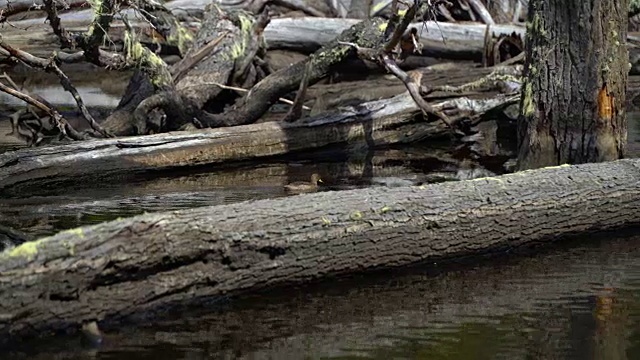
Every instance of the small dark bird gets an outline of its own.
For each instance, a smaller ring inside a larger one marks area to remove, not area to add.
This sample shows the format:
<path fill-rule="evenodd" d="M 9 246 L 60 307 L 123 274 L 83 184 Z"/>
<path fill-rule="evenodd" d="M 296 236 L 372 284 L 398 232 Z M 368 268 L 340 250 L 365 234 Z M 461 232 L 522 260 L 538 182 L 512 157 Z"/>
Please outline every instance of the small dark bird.
<path fill-rule="evenodd" d="M 323 182 L 318 174 L 316 173 L 311 175 L 311 182 L 294 182 L 290 184 L 284 186 L 285 191 L 289 193 L 301 193 L 312 192 L 317 191 L 318 187 L 318 183 L 322 183 Z"/>

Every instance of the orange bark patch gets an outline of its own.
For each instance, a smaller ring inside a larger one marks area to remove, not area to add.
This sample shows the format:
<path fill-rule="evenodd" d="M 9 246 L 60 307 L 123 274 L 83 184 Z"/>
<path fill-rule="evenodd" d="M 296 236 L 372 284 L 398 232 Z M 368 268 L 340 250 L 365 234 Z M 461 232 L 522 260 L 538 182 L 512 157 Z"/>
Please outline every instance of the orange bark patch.
<path fill-rule="evenodd" d="M 599 90 L 598 97 L 598 113 L 600 118 L 604 120 L 611 120 L 613 116 L 614 102 L 614 97 L 609 94 L 606 84 L 603 84 L 603 87 Z"/>

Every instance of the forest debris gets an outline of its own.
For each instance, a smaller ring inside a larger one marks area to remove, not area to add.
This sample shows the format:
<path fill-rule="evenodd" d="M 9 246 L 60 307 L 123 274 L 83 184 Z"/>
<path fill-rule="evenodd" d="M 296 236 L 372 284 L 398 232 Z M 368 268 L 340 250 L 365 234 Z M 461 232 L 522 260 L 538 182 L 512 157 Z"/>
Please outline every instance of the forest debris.
<path fill-rule="evenodd" d="M 0 47 L 11 54 L 11 56 L 19 60 L 28 66 L 41 69 L 54 74 L 58 77 L 63 88 L 67 91 L 71 93 L 75 101 L 83 116 L 87 121 L 93 130 L 105 137 L 111 137 L 112 135 L 103 129 L 95 120 L 89 112 L 78 92 L 64 72 L 60 69 L 56 63 L 56 57 L 54 54 L 49 60 L 45 59 L 39 58 L 18 49 L 12 47 L 2 40 L 0 38 Z M 61 129 L 71 126 L 67 124 L 65 127 L 61 127 Z M 59 120 L 54 116 L 55 121 Z"/>
<path fill-rule="evenodd" d="M 451 130 L 441 121 L 416 121 L 416 116 L 424 117 L 409 94 L 405 93 L 395 97 L 342 108 L 338 111 L 302 120 L 294 123 L 268 122 L 242 126 L 200 130 L 196 132 L 181 132 L 131 137 L 124 139 L 111 139 L 49 147 L 45 149 L 27 149 L 0 154 L 0 189 L 17 185 L 24 186 L 38 186 L 39 181 L 81 180 L 90 177 L 98 178 L 115 173 L 197 166 L 205 164 L 216 164 L 263 158 L 332 146 L 344 146 L 352 148 L 376 148 L 395 144 L 410 143 L 449 135 Z M 452 114 L 463 113 L 467 116 L 472 116 L 501 106 L 512 98 L 493 98 L 480 101 L 458 98 L 439 102 L 433 106 L 436 111 L 447 111 Z"/>
<path fill-rule="evenodd" d="M 35 107 L 49 115 L 49 119 L 53 122 L 56 128 L 61 136 L 68 136 L 74 140 L 84 140 L 84 136 L 74 130 L 62 116 L 54 109 L 40 101 L 24 93 L 14 89 L 0 82 L 0 90 L 21 100 Z M 20 135 L 28 136 L 32 145 L 37 145 L 42 140 L 43 136 L 41 131 L 44 126 L 39 119 L 39 129 L 28 128 L 32 133 L 29 135 L 25 134 Z M 14 130 L 20 133 L 19 128 Z"/>

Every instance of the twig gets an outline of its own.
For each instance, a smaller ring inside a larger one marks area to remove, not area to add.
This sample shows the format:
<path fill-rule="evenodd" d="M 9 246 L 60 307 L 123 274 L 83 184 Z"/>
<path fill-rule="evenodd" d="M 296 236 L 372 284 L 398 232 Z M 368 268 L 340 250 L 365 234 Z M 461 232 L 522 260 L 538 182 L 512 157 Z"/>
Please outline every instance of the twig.
<path fill-rule="evenodd" d="M 71 54 L 61 52 L 57 54 L 57 58 L 61 61 L 67 63 L 75 63 L 85 61 L 89 61 L 94 64 L 109 69 L 121 69 L 126 67 L 126 60 L 122 55 L 115 53 L 111 53 L 98 48 L 97 50 L 97 56 L 88 56 L 86 51 L 81 51 Z M 47 16 L 53 31 L 57 36 L 61 44 L 61 48 L 76 48 L 77 45 L 76 40 L 81 38 L 71 35 L 62 25 L 55 4 L 55 0 L 43 0 L 45 5 Z M 86 48 L 86 44 L 81 41 L 79 42 Z M 65 9 L 70 7 L 67 3 Z"/>
<path fill-rule="evenodd" d="M 107 35 L 112 20 L 119 4 L 119 0 L 101 0 L 99 8 L 93 8 L 95 16 L 90 26 L 89 31 L 77 39 L 80 46 L 85 52 L 85 57 L 91 62 L 95 63 L 99 61 L 100 53 L 99 49 Z"/>
<path fill-rule="evenodd" d="M 479 16 L 485 24 L 491 25 L 495 24 L 494 20 L 493 20 L 491 15 L 485 6 L 481 1 L 477 0 L 467 0 L 470 6 Z"/>
<path fill-rule="evenodd" d="M 55 61 L 56 59 L 55 53 L 49 60 L 37 57 L 18 49 L 12 47 L 0 39 L 0 47 L 7 51 L 11 56 L 18 59 L 25 64 L 31 67 L 40 68 L 48 72 L 54 73 L 60 80 L 60 82 L 64 89 L 71 93 L 83 115 L 93 130 L 94 130 L 106 137 L 113 137 L 95 121 L 84 104 L 82 99 L 70 80 L 58 66 Z"/>
<path fill-rule="evenodd" d="M 48 114 L 55 123 L 61 134 L 76 140 L 84 140 L 84 136 L 71 127 L 65 119 L 55 110 L 30 96 L 22 92 L 16 90 L 0 82 L 0 90 L 6 93 L 24 101 Z"/>
<path fill-rule="evenodd" d="M 383 48 L 383 52 L 388 54 L 392 52 L 396 47 L 399 43 L 406 30 L 416 15 L 420 6 L 421 0 L 415 0 L 413 4 L 409 8 L 401 19 L 399 24 L 395 27 L 395 21 L 393 25 L 388 24 L 394 27 L 393 33 L 388 41 Z M 399 0 L 394 0 L 393 7 L 391 8 L 397 9 L 397 1 Z M 389 21 L 391 24 L 393 17 Z M 397 16 L 396 13 L 393 14 Z"/>
<path fill-rule="evenodd" d="M 435 109 L 423 99 L 420 93 L 420 82 L 422 74 L 417 72 L 410 76 L 398 67 L 397 63 L 391 58 L 389 54 L 382 55 L 382 60 L 385 67 L 388 70 L 404 83 L 412 98 L 425 115 L 432 114 L 441 119 L 449 128 L 453 128 L 449 118 L 442 112 Z"/>
<path fill-rule="evenodd" d="M 208 84 L 217 86 L 221 88 L 222 89 L 232 90 L 245 93 L 251 91 L 249 90 L 237 87 L 225 85 L 223 84 L 212 82 L 214 83 L 206 83 Z M 278 100 L 282 102 L 290 105 L 294 105 L 294 102 L 290 100 L 283 98 L 279 98 Z M 303 105 L 302 108 L 305 110 L 312 110 L 308 107 Z"/>
<path fill-rule="evenodd" d="M 63 49 L 67 48 L 71 49 L 75 47 L 75 44 L 70 35 L 61 25 L 61 21 L 58 15 L 57 9 L 55 5 L 55 0 L 43 0 L 45 10 L 47 14 L 47 18 L 54 33 L 57 36 L 61 43 L 61 48 Z"/>
<path fill-rule="evenodd" d="M 284 118 L 284 122 L 294 122 L 302 117 L 302 109 L 303 103 L 305 99 L 308 85 L 309 76 L 312 70 L 312 61 L 308 61 L 306 64 L 303 76 L 297 93 L 292 106 L 287 113 Z"/>

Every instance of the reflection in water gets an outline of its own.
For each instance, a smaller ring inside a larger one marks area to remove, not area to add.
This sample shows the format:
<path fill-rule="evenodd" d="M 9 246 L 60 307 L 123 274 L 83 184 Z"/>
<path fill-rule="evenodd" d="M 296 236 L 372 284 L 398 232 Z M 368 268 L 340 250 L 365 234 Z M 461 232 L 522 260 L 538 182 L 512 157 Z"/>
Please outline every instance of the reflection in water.
<path fill-rule="evenodd" d="M 62 230 L 144 213 L 233 203 L 245 201 L 286 196 L 284 185 L 296 181 L 308 181 L 310 174 L 318 172 L 323 180 L 320 192 L 368 186 L 400 186 L 431 182 L 437 173 L 437 181 L 452 180 L 464 176 L 483 176 L 487 171 L 479 173 L 475 167 L 461 168 L 456 160 L 443 154 L 437 158 L 437 150 L 408 148 L 404 149 L 377 151 L 371 156 L 363 156 L 334 151 L 315 156 L 314 161 L 304 160 L 266 163 L 260 166 L 252 165 L 212 170 L 208 167 L 195 171 L 165 173 L 159 177 L 157 173 L 150 176 L 129 174 L 92 181 L 84 180 L 63 186 L 47 186 L 35 187 L 30 184 L 23 190 L 14 187 L 7 193 L 0 194 L 4 198 L 0 205 L 0 225 L 19 229 L 33 236 L 47 236 Z"/>
<path fill-rule="evenodd" d="M 640 236 L 628 238 L 606 238 L 576 243 L 528 256 L 495 257 L 478 264 L 420 267 L 393 274 L 376 274 L 326 282 L 312 286 L 281 289 L 236 302 L 230 301 L 219 307 L 171 315 L 166 319 L 141 329 L 107 329 L 103 346 L 90 350 L 82 346 L 78 338 L 58 339 L 47 344 L 27 345 L 29 349 L 1 358 L 60 359 L 207 359 L 211 358 L 274 359 L 330 358 L 411 359 L 634 359 L 640 357 L 640 246 Z"/>

